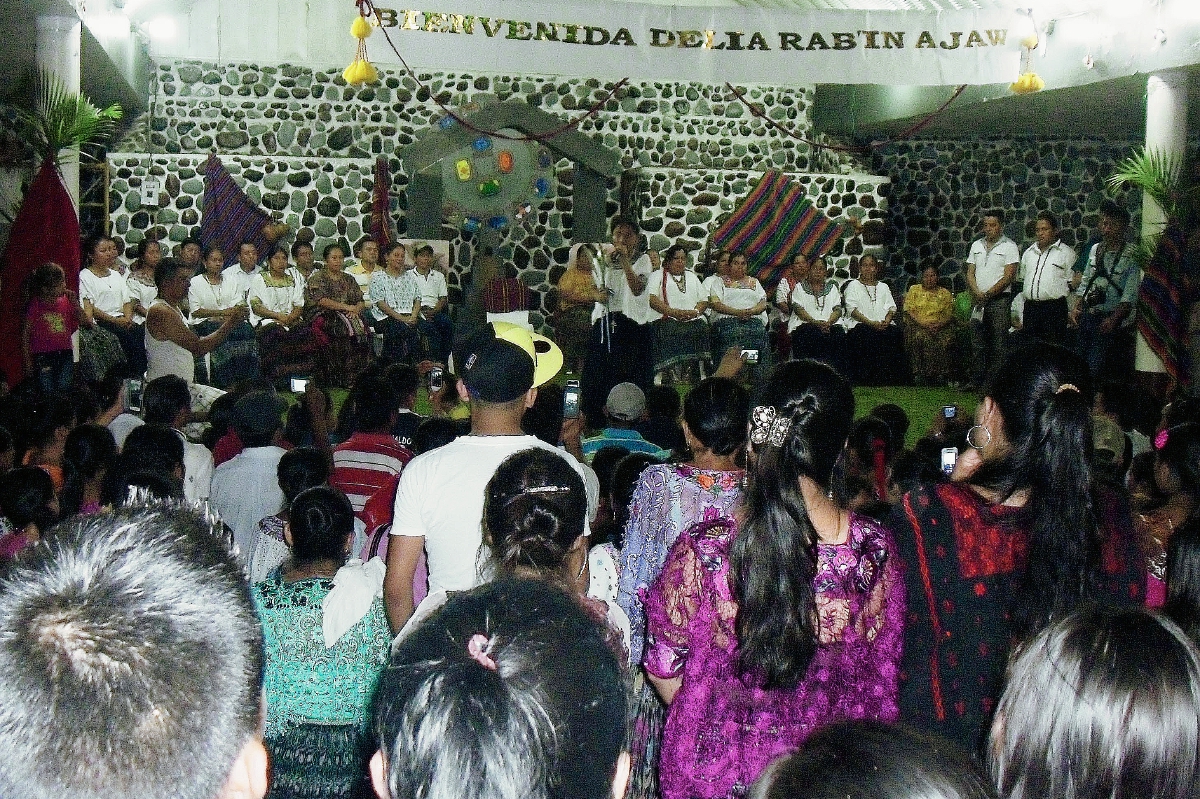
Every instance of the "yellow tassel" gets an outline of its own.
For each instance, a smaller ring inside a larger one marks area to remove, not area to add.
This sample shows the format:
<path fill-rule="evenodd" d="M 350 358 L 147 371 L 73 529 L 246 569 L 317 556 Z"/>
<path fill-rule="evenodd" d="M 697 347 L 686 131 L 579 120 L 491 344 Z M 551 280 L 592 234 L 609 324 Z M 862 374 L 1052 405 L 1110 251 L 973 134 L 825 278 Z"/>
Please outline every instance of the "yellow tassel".
<path fill-rule="evenodd" d="M 351 32 L 352 36 L 358 39 L 365 39 L 371 35 L 372 31 L 372 27 L 367 19 L 362 16 L 357 16 L 351 26 Z"/>
<path fill-rule="evenodd" d="M 1035 73 L 1031 72 L 1025 72 L 1020 75 L 1016 81 L 1010 85 L 1010 90 L 1017 94 L 1026 94 L 1038 92 L 1045 88 L 1045 81 Z"/>

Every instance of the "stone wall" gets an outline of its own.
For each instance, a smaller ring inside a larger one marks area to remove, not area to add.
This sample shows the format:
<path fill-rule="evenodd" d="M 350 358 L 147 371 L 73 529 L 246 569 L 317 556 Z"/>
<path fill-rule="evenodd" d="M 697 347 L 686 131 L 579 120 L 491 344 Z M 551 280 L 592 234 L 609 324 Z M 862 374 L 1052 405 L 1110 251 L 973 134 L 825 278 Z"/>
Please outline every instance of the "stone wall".
<path fill-rule="evenodd" d="M 195 230 L 202 215 L 203 163 L 215 151 L 246 193 L 297 231 L 307 228 L 319 251 L 327 241 L 355 242 L 369 222 L 373 163 L 380 154 L 391 160 L 393 214 L 399 234 L 405 235 L 404 192 L 407 182 L 397 153 L 437 123 L 444 113 L 438 102 L 452 107 L 470 102 L 485 93 L 502 101 L 515 97 L 571 120 L 610 94 L 611 83 L 544 76 L 424 74 L 413 77 L 383 69 L 379 85 L 357 88 L 346 86 L 338 68 L 177 61 L 159 66 L 154 106 L 110 152 L 112 227 L 130 249 L 153 227 L 176 242 Z M 723 85 L 640 82 L 623 86 L 596 114 L 583 120 L 579 129 L 620 152 L 623 168 L 637 170 L 636 201 L 652 247 L 661 248 L 677 241 L 701 251 L 711 230 L 769 167 L 796 174 L 817 206 L 834 218 L 884 219 L 886 180 L 865 174 L 864 164 L 825 148 L 815 149 L 752 115 Z M 567 260 L 571 238 L 571 166 L 560 160 L 554 189 L 525 224 L 506 231 L 498 253 L 544 301 Z M 809 136 L 813 87 L 738 87 L 768 116 L 799 136 Z M 452 295 L 475 257 L 475 236 L 445 226 L 454 256 Z M 164 206 L 157 210 L 141 208 L 137 189 L 149 174 L 164 180 Z M 844 273 L 863 242 L 855 239 L 838 248 L 835 262 Z M 609 213 L 618 212 L 618 184 L 610 181 Z"/>
<path fill-rule="evenodd" d="M 1096 232 L 1099 204 L 1106 195 L 1105 181 L 1118 162 L 1132 153 L 1139 143 L 1101 140 L 1056 140 L 1021 138 L 965 140 L 916 140 L 891 144 L 872 155 L 872 171 L 889 178 L 887 215 L 891 273 L 915 275 L 924 263 L 933 261 L 962 288 L 959 270 L 973 240 L 980 236 L 981 212 L 992 207 L 1003 209 L 1008 214 L 1004 232 L 1023 250 L 1033 242 L 1033 221 L 1039 211 L 1048 209 L 1060 217 L 1064 242 L 1079 249 Z M 1141 192 L 1121 192 L 1117 199 L 1131 211 L 1136 231 L 1141 207 Z"/>

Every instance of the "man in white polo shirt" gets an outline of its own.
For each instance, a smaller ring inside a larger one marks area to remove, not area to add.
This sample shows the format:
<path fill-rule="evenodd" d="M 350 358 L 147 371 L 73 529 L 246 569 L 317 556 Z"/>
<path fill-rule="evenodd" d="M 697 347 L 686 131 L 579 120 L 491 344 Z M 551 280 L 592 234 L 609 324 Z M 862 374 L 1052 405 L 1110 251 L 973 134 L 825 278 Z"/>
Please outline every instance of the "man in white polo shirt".
<path fill-rule="evenodd" d="M 1035 226 L 1035 243 L 1025 251 L 1021 259 L 1020 276 L 1023 284 L 1022 293 L 1025 299 L 1023 314 L 1023 330 L 1026 335 L 1063 345 L 1067 334 L 1068 320 L 1068 295 L 1078 286 L 1080 275 L 1073 270 L 1077 257 L 1075 251 L 1060 240 L 1058 218 L 1049 211 L 1041 211 L 1037 216 Z"/>
<path fill-rule="evenodd" d="M 1005 352 L 1012 300 L 1011 285 L 1016 278 L 1019 260 L 1018 246 L 1003 233 L 1004 211 L 997 209 L 991 209 L 984 213 L 982 227 L 984 236 L 972 244 L 967 260 L 966 280 L 976 311 L 973 315 L 972 331 L 974 378 L 977 385 L 982 385 L 990 371 L 1001 361 Z"/>
<path fill-rule="evenodd" d="M 500 464 L 513 453 L 539 447 L 560 454 L 584 477 L 584 469 L 574 457 L 522 431 L 522 418 L 537 396 L 537 387 L 552 379 L 562 366 L 563 354 L 551 341 L 511 323 L 493 322 L 481 328 L 454 351 L 459 376 L 458 393 L 471 407 L 471 434 L 412 459 L 404 470 L 396 495 L 394 519 L 390 534 L 384 591 L 388 617 L 394 631 L 400 630 L 413 613 L 413 583 L 418 559 L 423 549 L 427 556 L 430 593 L 467 590 L 482 582 L 488 552 L 482 550 L 482 520 L 485 487 Z"/>

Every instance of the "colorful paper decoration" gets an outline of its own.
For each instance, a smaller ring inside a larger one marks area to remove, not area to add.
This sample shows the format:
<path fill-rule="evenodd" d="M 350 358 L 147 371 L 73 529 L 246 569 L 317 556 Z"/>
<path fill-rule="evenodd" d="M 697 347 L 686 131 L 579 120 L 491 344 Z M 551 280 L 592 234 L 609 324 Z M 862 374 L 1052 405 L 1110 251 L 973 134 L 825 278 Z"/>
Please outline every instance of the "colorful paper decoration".
<path fill-rule="evenodd" d="M 508 150 L 503 150 L 498 153 L 497 162 L 499 169 L 502 173 L 507 174 L 512 172 L 514 165 L 514 158 L 512 152 Z"/>
<path fill-rule="evenodd" d="M 468 232 L 477 232 L 481 227 L 481 221 L 473 217 L 467 217 L 462 224 L 463 229 Z"/>
<path fill-rule="evenodd" d="M 486 151 L 491 148 L 492 143 L 489 137 L 479 137 L 472 144 L 472 146 L 476 151 L 481 153 Z"/>
<path fill-rule="evenodd" d="M 478 192 L 481 197 L 493 197 L 500 193 L 502 186 L 500 181 L 496 177 L 478 184 Z"/>
<path fill-rule="evenodd" d="M 496 230 L 500 230 L 508 226 L 509 222 L 507 216 L 495 216 L 488 220 L 488 223 L 491 228 Z"/>
<path fill-rule="evenodd" d="M 456 171 L 459 181 L 467 181 L 471 179 L 472 169 L 470 161 L 466 159 L 461 159 L 455 162 Z"/>

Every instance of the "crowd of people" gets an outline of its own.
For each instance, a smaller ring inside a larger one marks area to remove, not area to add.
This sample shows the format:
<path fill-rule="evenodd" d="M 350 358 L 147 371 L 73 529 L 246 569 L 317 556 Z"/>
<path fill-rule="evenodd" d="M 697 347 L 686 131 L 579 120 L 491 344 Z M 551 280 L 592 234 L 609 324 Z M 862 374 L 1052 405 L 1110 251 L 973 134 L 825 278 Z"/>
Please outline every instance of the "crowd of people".
<path fill-rule="evenodd" d="M 264 272 L 247 246 L 232 267 L 199 251 L 161 259 L 149 243 L 119 286 L 111 239 L 97 242 L 88 274 L 107 285 L 76 303 L 55 266 L 37 272 L 30 315 L 69 339 L 72 318 L 101 346 L 80 362 L 34 350 L 28 380 L 0 396 L 0 733 L 9 757 L 0 772 L 0 796 L 109 798 L 162 793 L 190 797 L 612 797 L 616 799 L 919 797 L 1194 797 L 1200 787 L 1200 403 L 1181 394 L 1163 408 L 1120 381 L 1106 380 L 1086 325 L 1116 331 L 1129 314 L 1106 206 L 1102 241 L 1073 289 L 1086 298 L 1076 309 L 1051 284 L 1074 270 L 1039 218 L 1019 336 L 981 337 L 978 407 L 943 406 L 911 447 L 908 414 L 894 403 L 856 412 L 858 370 L 903 377 L 888 348 L 908 346 L 929 374 L 948 380 L 944 291 L 928 271 L 899 310 L 872 257 L 846 287 L 828 282 L 826 262 L 797 259 L 772 300 L 735 253 L 726 271 L 702 282 L 676 247 L 655 271 L 632 222 L 618 221 L 610 251 L 581 244 L 564 279 L 557 322 L 586 337 L 564 347 L 516 322 L 492 321 L 455 337 L 444 303 L 425 301 L 432 251 L 419 250 L 413 279 L 400 251 L 363 242 L 348 270 L 337 247 L 315 268 L 311 250 L 271 250 Z M 992 211 L 966 281 L 981 335 L 1013 316 L 1007 289 L 1020 272 Z M 316 337 L 320 363 L 292 396 L 263 367 L 298 362 Z M 145 389 L 135 396 L 125 342 L 140 325 Z M 1082 354 L 1043 340 L 1078 322 Z M 776 344 L 767 337 L 771 309 L 789 312 Z M 197 379 L 202 367 L 229 380 L 223 390 Z M 223 306 L 222 292 L 245 284 L 244 302 Z M 153 272 L 156 294 L 129 288 Z M 657 320 L 635 316 L 646 292 Z"/>

